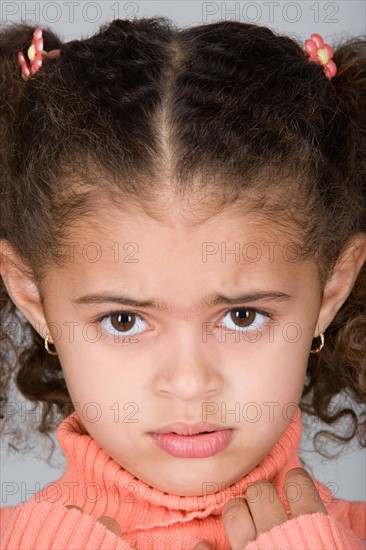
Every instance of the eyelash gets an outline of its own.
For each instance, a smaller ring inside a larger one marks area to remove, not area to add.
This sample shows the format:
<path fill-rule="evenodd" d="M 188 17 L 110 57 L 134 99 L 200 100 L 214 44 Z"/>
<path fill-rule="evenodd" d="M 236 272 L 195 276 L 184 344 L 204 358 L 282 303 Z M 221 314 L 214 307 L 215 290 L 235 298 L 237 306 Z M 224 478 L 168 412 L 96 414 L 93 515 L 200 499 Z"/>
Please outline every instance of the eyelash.
<path fill-rule="evenodd" d="M 251 307 L 234 307 L 227 310 L 223 313 L 223 318 L 229 313 L 233 311 L 244 311 L 253 312 L 264 316 L 272 320 L 275 319 L 273 315 L 266 311 Z M 144 322 L 148 324 L 144 317 L 137 312 L 133 310 L 123 310 L 113 311 L 113 310 L 95 319 L 93 322 L 99 324 L 105 319 L 111 316 L 111 315 L 115 315 L 127 313 L 134 315 L 140 318 Z M 115 339 L 117 337 L 111 334 L 106 330 L 101 327 L 103 331 L 106 335 L 108 339 L 109 338 Z M 127 340 L 131 335 L 126 336 Z M 123 335 L 123 333 L 120 334 Z"/>

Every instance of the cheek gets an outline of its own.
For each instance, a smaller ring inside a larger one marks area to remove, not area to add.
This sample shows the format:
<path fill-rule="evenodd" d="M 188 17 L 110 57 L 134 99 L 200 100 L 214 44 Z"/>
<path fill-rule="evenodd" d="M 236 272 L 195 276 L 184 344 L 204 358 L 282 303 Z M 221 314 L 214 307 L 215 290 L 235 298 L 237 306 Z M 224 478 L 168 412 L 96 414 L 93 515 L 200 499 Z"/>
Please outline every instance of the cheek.
<path fill-rule="evenodd" d="M 94 417 L 98 418 L 106 415 L 109 407 L 113 406 L 113 384 L 106 375 L 102 373 L 103 363 L 97 366 L 93 365 L 87 366 L 87 362 L 85 358 L 79 357 L 79 361 L 75 361 L 75 357 L 69 361 L 61 359 L 63 367 L 63 372 L 68 391 L 71 399 L 77 412 L 82 419 L 92 421 Z"/>
<path fill-rule="evenodd" d="M 287 344 L 280 341 L 263 346 L 259 351 L 260 343 L 252 344 L 258 347 L 258 353 L 251 352 L 253 346 L 249 346 L 248 353 L 239 352 L 236 356 L 232 356 L 227 362 L 226 371 L 230 380 L 232 394 L 240 394 L 249 397 L 261 396 L 267 399 L 273 395 L 282 400 L 289 396 L 293 397 L 298 395 L 302 388 L 307 367 L 308 353 L 299 348 L 298 344 Z"/>
<path fill-rule="evenodd" d="M 83 362 L 74 360 L 63 368 L 64 376 L 70 397 L 76 411 L 84 422 L 99 423 L 116 426 L 122 423 L 133 428 L 140 422 L 144 407 L 143 404 L 147 402 L 146 397 L 142 393 L 141 387 L 135 377 L 131 377 L 129 369 L 123 373 L 119 362 L 113 369 L 111 363 L 107 369 L 108 360 L 105 356 L 103 361 L 94 363 L 90 357 L 89 363 L 84 357 Z"/>

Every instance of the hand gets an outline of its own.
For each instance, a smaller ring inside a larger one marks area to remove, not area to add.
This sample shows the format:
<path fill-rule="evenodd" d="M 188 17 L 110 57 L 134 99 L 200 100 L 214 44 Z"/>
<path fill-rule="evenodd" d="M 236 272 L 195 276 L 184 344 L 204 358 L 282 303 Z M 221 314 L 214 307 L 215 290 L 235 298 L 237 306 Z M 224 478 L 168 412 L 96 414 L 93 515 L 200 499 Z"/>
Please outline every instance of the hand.
<path fill-rule="evenodd" d="M 290 520 L 281 502 L 274 486 L 266 480 L 260 480 L 250 484 L 245 493 L 245 498 L 237 498 L 229 500 L 224 506 L 222 514 L 224 527 L 232 549 L 243 549 L 249 542 L 258 538 L 260 534 L 270 530 L 274 526 Z M 302 468 L 293 468 L 286 473 L 284 484 L 285 493 L 289 500 L 289 505 L 293 518 L 297 517 L 302 514 L 308 514 L 320 512 L 327 515 L 327 511 L 309 474 Z M 192 550 L 213 550 L 211 545 L 205 539 L 195 544 Z M 291 484 L 296 488 L 296 492 L 291 492 Z"/>

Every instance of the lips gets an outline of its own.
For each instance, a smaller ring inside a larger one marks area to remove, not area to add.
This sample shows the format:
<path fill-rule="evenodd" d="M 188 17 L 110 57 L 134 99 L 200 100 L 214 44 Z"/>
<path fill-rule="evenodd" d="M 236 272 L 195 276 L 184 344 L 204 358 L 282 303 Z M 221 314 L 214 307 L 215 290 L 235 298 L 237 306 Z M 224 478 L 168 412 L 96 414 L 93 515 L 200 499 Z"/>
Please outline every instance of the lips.
<path fill-rule="evenodd" d="M 190 424 L 185 423 L 181 422 L 177 422 L 165 426 L 156 430 L 152 433 L 165 434 L 172 433 L 180 435 L 195 435 L 201 433 L 209 433 L 228 429 L 228 427 L 216 424 L 201 422 Z"/>
<path fill-rule="evenodd" d="M 234 433 L 234 429 L 225 429 L 221 430 L 216 430 L 209 433 L 198 433 L 191 435 L 187 435 L 177 434 L 173 432 L 167 433 L 154 433 L 150 434 L 156 445 L 162 450 L 174 457 L 179 458 L 209 458 L 221 452 L 231 443 Z M 196 424 L 195 431 L 198 427 Z M 168 430 L 168 427 L 163 428 Z M 191 432 L 193 428 L 191 425 Z"/>

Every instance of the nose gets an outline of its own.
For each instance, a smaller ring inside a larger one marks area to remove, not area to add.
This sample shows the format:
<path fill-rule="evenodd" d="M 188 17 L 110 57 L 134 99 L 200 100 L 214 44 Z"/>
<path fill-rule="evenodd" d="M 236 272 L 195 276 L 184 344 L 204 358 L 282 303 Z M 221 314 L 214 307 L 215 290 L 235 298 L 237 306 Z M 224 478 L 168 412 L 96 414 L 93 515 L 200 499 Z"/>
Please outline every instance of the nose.
<path fill-rule="evenodd" d="M 197 401 L 207 397 L 218 394 L 222 388 L 223 380 L 218 368 L 217 356 L 212 349 L 210 350 L 207 342 L 200 341 L 193 336 L 187 336 L 176 339 L 168 351 L 166 347 L 163 361 L 160 365 L 154 383 L 156 393 L 163 397 L 175 398 L 186 401 Z"/>

